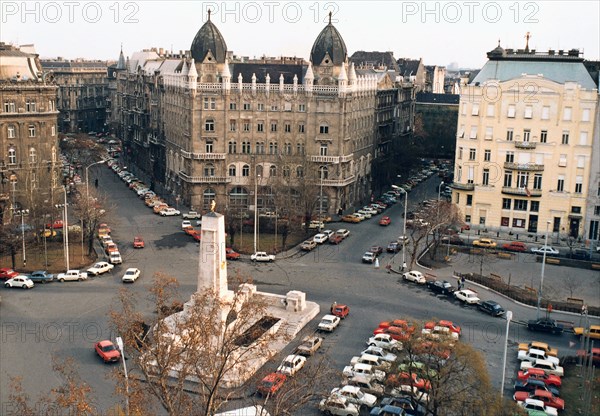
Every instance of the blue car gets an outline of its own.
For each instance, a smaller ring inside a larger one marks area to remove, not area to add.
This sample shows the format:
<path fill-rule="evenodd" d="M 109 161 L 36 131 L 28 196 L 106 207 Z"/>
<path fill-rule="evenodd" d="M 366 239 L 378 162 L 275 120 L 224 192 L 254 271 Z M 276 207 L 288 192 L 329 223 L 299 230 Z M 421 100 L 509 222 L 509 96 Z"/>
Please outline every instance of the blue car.
<path fill-rule="evenodd" d="M 54 281 L 54 275 L 49 273 L 45 271 L 35 271 L 29 275 L 27 276 L 35 283 L 42 283 L 42 284 Z"/>
<path fill-rule="evenodd" d="M 395 415 L 402 416 L 406 416 L 406 412 L 402 408 L 394 406 L 388 405 L 381 407 L 375 407 L 371 410 L 370 415 L 371 416 L 381 416 L 383 415 L 388 416 Z"/>

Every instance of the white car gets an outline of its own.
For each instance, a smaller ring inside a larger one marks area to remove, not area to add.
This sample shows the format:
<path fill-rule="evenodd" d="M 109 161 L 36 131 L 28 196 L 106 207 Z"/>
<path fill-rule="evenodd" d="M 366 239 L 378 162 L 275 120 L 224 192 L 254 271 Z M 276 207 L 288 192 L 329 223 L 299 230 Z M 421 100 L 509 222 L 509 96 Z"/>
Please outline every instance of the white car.
<path fill-rule="evenodd" d="M 180 211 L 175 209 L 175 208 L 170 207 L 160 211 L 160 215 L 163 216 L 176 216 L 180 215 Z"/>
<path fill-rule="evenodd" d="M 329 238 L 335 233 L 331 230 L 328 229 L 326 230 L 321 231 L 321 233 L 327 236 L 327 238 Z"/>
<path fill-rule="evenodd" d="M 365 220 L 366 217 L 359 212 L 355 212 L 355 213 L 351 215 L 359 219 L 359 221 L 361 221 Z"/>
<path fill-rule="evenodd" d="M 347 385 L 340 388 L 335 388 L 331 391 L 331 395 L 341 396 L 346 398 L 349 402 L 358 406 L 365 406 L 370 408 L 376 405 L 377 397 L 371 394 L 365 393 L 358 387 L 354 386 Z"/>
<path fill-rule="evenodd" d="M 414 282 L 420 284 L 425 284 L 426 280 L 422 273 L 418 271 L 414 270 L 413 270 L 403 274 L 403 279 L 405 280 Z"/>
<path fill-rule="evenodd" d="M 376 215 L 378 212 L 377 210 L 370 206 L 365 206 L 360 210 L 366 212 L 372 215 Z"/>
<path fill-rule="evenodd" d="M 392 362 L 396 361 L 397 357 L 397 355 L 387 351 L 380 347 L 373 346 L 369 346 L 369 347 L 361 352 L 361 355 L 367 354 L 372 355 L 378 357 L 382 360 L 385 361 Z"/>
<path fill-rule="evenodd" d="M 252 261 L 261 262 L 271 262 L 275 261 L 275 257 L 274 255 L 270 255 L 265 252 L 258 252 L 251 255 L 251 259 Z"/>
<path fill-rule="evenodd" d="M 534 362 L 539 359 L 543 360 L 547 360 L 553 363 L 558 366 L 559 364 L 559 358 L 552 356 L 548 356 L 545 351 L 533 348 L 529 349 L 529 351 L 521 350 L 518 351 L 518 361 L 527 361 Z"/>
<path fill-rule="evenodd" d="M 372 215 L 371 213 L 366 211 L 362 209 L 360 210 L 358 210 L 357 213 L 358 214 L 362 215 L 363 217 L 368 219 L 372 217 Z"/>
<path fill-rule="evenodd" d="M 347 238 L 348 237 L 350 233 L 349 230 L 345 229 L 338 229 L 335 233 L 335 235 L 340 236 L 343 238 Z"/>
<path fill-rule="evenodd" d="M 28 277 L 24 275 L 18 275 L 6 281 L 4 285 L 7 288 L 12 288 L 16 287 L 25 289 L 29 289 L 34 287 L 34 282 Z"/>
<path fill-rule="evenodd" d="M 284 374 L 288 376 L 293 376 L 305 365 L 306 361 L 306 357 L 299 355 L 288 355 L 277 369 L 277 372 Z"/>
<path fill-rule="evenodd" d="M 376 380 L 383 383 L 387 374 L 383 371 L 375 369 L 372 365 L 361 363 L 357 363 L 355 362 L 348 366 L 345 366 L 343 370 L 343 376 L 348 378 L 352 378 L 358 375 L 364 376 L 372 380 Z M 355 361 L 359 357 L 354 357 L 353 361 Z"/>
<path fill-rule="evenodd" d="M 328 398 L 322 400 L 319 404 L 319 409 L 327 414 L 331 415 L 340 416 L 359 416 L 359 406 L 352 403 L 345 397 L 339 395 L 333 396 L 333 395 Z"/>
<path fill-rule="evenodd" d="M 564 376 L 564 371 L 563 367 L 557 365 L 550 361 L 537 359 L 533 363 L 529 361 L 522 361 L 520 365 L 520 370 L 523 371 L 529 370 L 530 368 L 534 368 L 543 370 L 545 374 L 550 374 L 562 377 Z"/>
<path fill-rule="evenodd" d="M 192 227 L 192 225 L 191 221 L 187 220 L 183 220 L 181 224 L 181 228 L 184 229 L 190 227 Z"/>
<path fill-rule="evenodd" d="M 529 398 L 522 402 L 519 401 L 516 403 L 528 411 L 536 411 L 544 413 L 549 416 L 558 416 L 558 411 L 556 408 L 545 406 L 544 402 L 540 400 L 532 399 Z"/>
<path fill-rule="evenodd" d="M 324 227 L 324 223 L 321 221 L 313 220 L 309 222 L 308 228 L 311 229 L 321 229 Z M 307 225 L 304 223 L 302 223 L 301 227 L 305 227 Z"/>
<path fill-rule="evenodd" d="M 362 257 L 362 262 L 365 263 L 374 263 L 377 257 L 378 256 L 374 253 L 369 251 L 370 252 L 365 252 L 363 256 Z"/>
<path fill-rule="evenodd" d="M 122 257 L 119 251 L 114 251 L 110 253 L 110 256 L 109 260 L 112 265 L 117 264 L 122 264 Z"/>
<path fill-rule="evenodd" d="M 467 289 L 462 289 L 464 290 L 459 290 L 454 292 L 454 296 L 460 301 L 466 304 L 473 305 L 480 303 L 480 299 L 477 295 L 477 293 L 471 290 Z"/>
<path fill-rule="evenodd" d="M 320 234 L 316 234 L 313 238 L 313 241 L 317 243 L 318 244 L 322 244 L 328 241 L 328 237 L 327 235 L 323 233 L 318 233 Z"/>
<path fill-rule="evenodd" d="M 78 281 L 87 280 L 88 276 L 87 272 L 82 272 L 78 270 L 72 269 L 74 270 L 68 270 L 67 272 L 58 274 L 57 279 L 59 282 L 70 281 Z"/>
<path fill-rule="evenodd" d="M 90 268 L 87 271 L 88 274 L 94 276 L 98 276 L 98 275 L 112 271 L 114 267 L 114 265 L 107 262 L 97 262 Z"/>
<path fill-rule="evenodd" d="M 542 255 L 546 252 L 546 255 L 558 255 L 560 251 L 550 246 L 545 245 L 543 246 L 531 248 L 531 252 Z"/>
<path fill-rule="evenodd" d="M 382 334 L 377 334 L 369 338 L 367 342 L 367 346 L 372 346 L 379 347 L 386 350 L 393 350 L 402 348 L 402 344 L 398 341 L 392 338 L 389 334 L 385 334 L 381 333 Z"/>
<path fill-rule="evenodd" d="M 122 282 L 125 283 L 132 283 L 136 281 L 139 277 L 141 273 L 140 269 L 134 268 L 128 268 L 122 278 Z"/>
<path fill-rule="evenodd" d="M 338 326 L 340 322 L 340 318 L 334 315 L 327 314 L 321 318 L 320 324 L 319 322 L 318 327 L 319 331 L 333 332 L 334 329 Z"/>
<path fill-rule="evenodd" d="M 449 337 L 458 340 L 459 338 L 459 333 L 451 331 L 450 328 L 443 326 L 436 326 L 433 328 L 422 328 L 422 334 L 428 337 L 436 339 L 440 339 L 440 336 L 445 338 Z"/>

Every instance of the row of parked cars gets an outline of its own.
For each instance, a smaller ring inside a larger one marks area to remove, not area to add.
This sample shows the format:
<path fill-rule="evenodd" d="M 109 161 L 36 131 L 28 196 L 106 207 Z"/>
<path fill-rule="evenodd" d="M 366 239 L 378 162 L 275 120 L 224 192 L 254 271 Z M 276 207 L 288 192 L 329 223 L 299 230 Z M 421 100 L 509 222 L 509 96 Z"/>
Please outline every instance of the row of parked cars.
<path fill-rule="evenodd" d="M 321 231 L 310 239 L 305 241 L 300 244 L 300 249 L 304 251 L 311 251 L 321 244 L 328 242 L 331 244 L 339 244 L 350 235 L 349 230 L 345 229 L 339 229 L 335 231 L 327 229 Z"/>

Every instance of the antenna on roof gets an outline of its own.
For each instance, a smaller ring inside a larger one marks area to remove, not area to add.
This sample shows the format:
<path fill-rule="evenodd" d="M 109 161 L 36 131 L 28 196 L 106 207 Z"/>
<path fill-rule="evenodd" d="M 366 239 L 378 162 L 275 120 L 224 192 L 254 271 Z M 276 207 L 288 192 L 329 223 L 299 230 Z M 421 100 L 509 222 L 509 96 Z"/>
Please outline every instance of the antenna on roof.
<path fill-rule="evenodd" d="M 332 11 L 329 11 L 329 23 L 331 26 Z"/>
<path fill-rule="evenodd" d="M 210 21 L 211 11 L 210 7 L 207 11 L 208 15 L 208 21 Z"/>

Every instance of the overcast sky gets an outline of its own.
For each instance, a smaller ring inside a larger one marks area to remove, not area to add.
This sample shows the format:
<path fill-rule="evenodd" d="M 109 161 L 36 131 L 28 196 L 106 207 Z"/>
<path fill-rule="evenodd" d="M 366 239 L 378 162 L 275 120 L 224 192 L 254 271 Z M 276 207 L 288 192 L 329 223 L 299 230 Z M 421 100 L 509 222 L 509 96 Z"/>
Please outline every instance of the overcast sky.
<path fill-rule="evenodd" d="M 446 65 L 455 61 L 462 67 L 480 68 L 486 61 L 486 52 L 494 48 L 499 38 L 504 48 L 524 48 L 526 32 L 531 32 L 530 47 L 539 50 L 580 48 L 588 60 L 599 60 L 600 10 L 599 1 L 457 1 L 453 2 L 417 1 L 232 1 L 98 1 L 76 0 L 54 1 L 19 1 L 1 0 L 0 5 L 0 40 L 15 44 L 34 44 L 41 57 L 54 57 L 98 59 L 117 59 L 121 43 L 126 57 L 143 48 L 160 47 L 176 51 L 189 49 L 197 31 L 207 19 L 207 10 L 212 9 L 212 20 L 223 34 L 229 50 L 241 56 L 299 56 L 308 59 L 313 42 L 328 20 L 328 11 L 333 11 L 332 21 L 346 42 L 349 54 L 358 50 L 394 52 L 395 57 L 423 58 L 426 64 Z"/>

